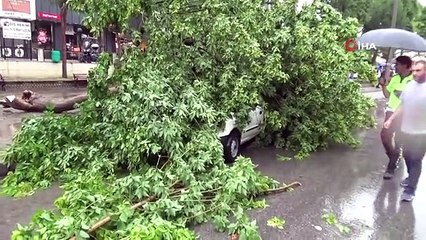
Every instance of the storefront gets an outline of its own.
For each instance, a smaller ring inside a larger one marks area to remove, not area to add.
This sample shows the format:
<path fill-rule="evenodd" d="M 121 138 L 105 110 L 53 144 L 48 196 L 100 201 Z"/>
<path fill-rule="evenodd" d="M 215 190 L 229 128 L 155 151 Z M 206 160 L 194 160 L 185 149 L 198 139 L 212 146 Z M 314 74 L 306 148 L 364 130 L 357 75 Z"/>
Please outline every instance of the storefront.
<path fill-rule="evenodd" d="M 63 44 L 60 9 L 58 5 L 51 1 L 42 1 L 38 0 L 36 3 L 37 13 L 37 19 L 35 22 L 35 34 L 38 36 L 32 40 L 37 45 L 39 49 L 43 49 L 44 57 L 48 59 L 51 57 L 51 50 L 57 50 L 62 51 Z M 84 15 L 73 11 L 68 11 L 66 20 L 67 24 L 65 32 L 66 32 L 67 59 L 78 59 L 80 51 L 79 45 L 81 34 L 89 34 L 89 30 L 81 25 Z"/>
<path fill-rule="evenodd" d="M 114 42 L 113 44 L 114 37 L 111 32 L 106 31 L 100 36 L 94 39 L 89 29 L 82 25 L 84 14 L 72 11 L 68 11 L 67 16 L 66 38 L 67 50 L 67 59 L 78 60 L 81 52 L 82 38 L 87 37 L 91 38 L 92 41 L 97 42 L 100 46 L 100 51 L 107 51 L 111 52 L 115 51 Z M 46 35 L 49 40 L 42 46 L 45 52 L 45 56 L 49 58 L 51 54 L 49 53 L 52 49 L 62 51 L 62 29 L 60 23 L 61 19 L 59 6 L 51 1 L 47 1 L 37 0 L 36 4 L 37 14 L 36 28 L 38 35 L 41 31 L 42 38 Z"/>
<path fill-rule="evenodd" d="M 51 58 L 52 50 L 62 51 L 63 41 L 62 37 L 61 18 L 59 6 L 50 0 L 0 0 L 0 24 L 1 30 L 0 34 L 1 58 L 14 58 L 29 59 L 43 61 Z M 67 59 L 79 59 L 82 37 L 86 36 L 91 37 L 90 30 L 82 26 L 83 14 L 68 10 L 67 17 L 66 35 L 67 53 Z M 100 46 L 100 51 L 115 51 L 114 41 L 114 37 L 111 32 L 105 31 L 100 38 L 91 38 L 91 41 L 97 42 Z"/>
<path fill-rule="evenodd" d="M 0 5 L 0 26 L 1 30 L 0 37 L 0 54 L 1 58 L 5 59 L 9 58 L 26 59 L 32 58 L 32 33 L 33 27 L 32 23 L 36 18 L 36 11 L 35 0 L 1 0 Z"/>

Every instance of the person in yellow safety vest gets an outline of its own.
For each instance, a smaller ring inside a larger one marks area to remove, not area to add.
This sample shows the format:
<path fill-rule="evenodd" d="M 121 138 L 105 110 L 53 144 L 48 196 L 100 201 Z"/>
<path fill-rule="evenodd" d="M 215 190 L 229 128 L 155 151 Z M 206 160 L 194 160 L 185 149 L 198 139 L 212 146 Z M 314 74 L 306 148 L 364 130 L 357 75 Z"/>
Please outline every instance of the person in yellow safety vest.
<path fill-rule="evenodd" d="M 396 110 L 401 103 L 400 96 L 409 81 L 414 80 L 411 72 L 412 62 L 411 58 L 407 56 L 400 56 L 395 59 L 396 62 L 395 67 L 396 74 L 388 81 L 382 79 L 380 82 L 384 96 L 389 99 L 385 110 L 385 123 Z M 393 176 L 397 167 L 399 158 L 401 145 L 399 140 L 401 123 L 401 118 L 394 120 L 389 128 L 382 128 L 380 135 L 387 157 L 388 155 L 389 161 L 383 179 L 391 179 Z"/>

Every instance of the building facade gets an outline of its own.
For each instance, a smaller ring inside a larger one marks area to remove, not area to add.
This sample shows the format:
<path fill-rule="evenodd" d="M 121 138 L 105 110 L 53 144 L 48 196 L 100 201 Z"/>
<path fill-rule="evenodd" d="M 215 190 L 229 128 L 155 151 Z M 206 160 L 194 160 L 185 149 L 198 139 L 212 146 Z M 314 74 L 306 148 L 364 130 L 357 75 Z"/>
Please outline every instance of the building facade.
<path fill-rule="evenodd" d="M 17 59 L 27 59 L 43 61 L 51 58 L 52 52 L 54 50 L 62 51 L 63 44 L 60 9 L 58 5 L 50 0 L 0 0 L 0 30 L 1 58 L 6 59 L 10 58 Z M 69 10 L 67 14 L 66 39 L 67 49 L 67 59 L 78 59 L 81 47 L 81 36 L 91 36 L 90 31 L 82 25 L 84 14 Z M 100 46 L 102 51 L 115 52 L 114 34 L 105 30 L 101 37 L 96 38 Z"/>

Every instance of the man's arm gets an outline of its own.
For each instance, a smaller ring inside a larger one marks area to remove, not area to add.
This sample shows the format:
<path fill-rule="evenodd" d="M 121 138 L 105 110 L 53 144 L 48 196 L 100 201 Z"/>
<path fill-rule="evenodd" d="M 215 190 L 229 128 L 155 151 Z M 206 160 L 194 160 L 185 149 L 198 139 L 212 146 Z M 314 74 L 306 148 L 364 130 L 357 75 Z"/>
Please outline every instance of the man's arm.
<path fill-rule="evenodd" d="M 384 124 L 383 128 L 390 128 L 391 125 L 394 120 L 395 119 L 401 117 L 401 116 L 403 113 L 404 108 L 405 100 L 406 91 L 402 91 L 400 98 L 401 102 L 397 109 L 395 111 Z"/>
<path fill-rule="evenodd" d="M 395 78 L 391 76 L 387 76 L 383 75 L 382 77 L 381 75 L 381 83 L 383 95 L 386 97 L 384 98 L 389 98 L 391 93 L 395 90 L 395 86 L 396 80 Z"/>
<path fill-rule="evenodd" d="M 379 81 L 379 82 L 381 86 L 382 92 L 385 97 L 385 98 L 389 98 L 390 94 L 390 92 L 388 90 L 388 85 L 386 83 L 387 81 L 383 78 L 381 77 Z M 390 84 L 389 82 L 388 84 Z"/>
<path fill-rule="evenodd" d="M 401 116 L 403 111 L 403 108 L 402 103 L 397 109 L 389 118 L 384 124 L 383 127 L 387 129 L 390 128 L 391 125 L 394 120 L 395 119 Z"/>
<path fill-rule="evenodd" d="M 401 117 L 403 110 L 403 106 L 401 103 L 399 106 L 393 114 L 389 117 L 388 121 L 392 121 L 397 118 L 400 117 Z"/>

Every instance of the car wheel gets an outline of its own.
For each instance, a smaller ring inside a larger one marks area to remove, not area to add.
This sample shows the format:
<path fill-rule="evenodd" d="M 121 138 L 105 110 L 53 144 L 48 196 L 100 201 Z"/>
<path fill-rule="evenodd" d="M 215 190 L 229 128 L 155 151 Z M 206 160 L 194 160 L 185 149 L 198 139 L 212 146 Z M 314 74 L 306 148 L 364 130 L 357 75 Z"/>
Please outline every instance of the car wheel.
<path fill-rule="evenodd" d="M 228 163 L 233 163 L 237 157 L 239 153 L 240 149 L 240 136 L 237 131 L 233 131 L 226 139 L 225 137 L 224 148 L 224 152 L 225 162 Z"/>

